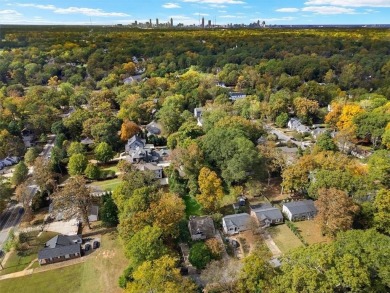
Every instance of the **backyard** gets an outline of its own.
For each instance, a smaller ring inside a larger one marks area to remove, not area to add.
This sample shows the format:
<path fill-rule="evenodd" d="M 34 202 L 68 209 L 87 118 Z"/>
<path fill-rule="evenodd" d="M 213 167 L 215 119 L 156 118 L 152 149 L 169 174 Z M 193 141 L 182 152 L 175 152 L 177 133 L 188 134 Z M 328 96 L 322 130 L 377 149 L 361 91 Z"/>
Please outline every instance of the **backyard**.
<path fill-rule="evenodd" d="M 11 292 L 26 293 L 35 292 L 48 293 L 55 292 L 53 293 L 94 292 L 100 292 L 115 293 L 124 291 L 118 285 L 118 279 L 128 264 L 124 254 L 116 232 L 103 234 L 101 240 L 101 247 L 88 257 L 88 259 L 83 263 L 68 266 L 63 268 L 50 270 L 33 274 L 15 279 L 9 279 L 0 281 L 0 292 Z M 42 267 L 43 270 L 49 267 Z M 36 269 L 38 272 L 41 268 Z"/>
<path fill-rule="evenodd" d="M 186 207 L 185 212 L 188 219 L 190 215 L 196 215 L 198 216 L 203 214 L 201 205 L 198 203 L 194 197 L 190 196 L 186 195 L 188 196 L 184 196 L 183 199 Z"/>
<path fill-rule="evenodd" d="M 303 245 L 301 241 L 299 239 L 290 229 L 286 224 L 282 224 L 284 225 L 279 225 L 268 228 L 268 231 L 272 237 L 275 243 L 282 252 L 283 253 L 285 253 L 295 248 L 299 247 Z"/>
<path fill-rule="evenodd" d="M 295 225 L 304 239 L 308 244 L 323 243 L 329 242 L 331 240 L 327 237 L 322 235 L 320 227 L 315 221 L 299 221 L 301 222 L 296 222 Z"/>
<path fill-rule="evenodd" d="M 101 191 L 112 191 L 123 181 L 119 178 L 115 178 L 113 179 L 93 182 L 91 185 L 92 188 Z"/>

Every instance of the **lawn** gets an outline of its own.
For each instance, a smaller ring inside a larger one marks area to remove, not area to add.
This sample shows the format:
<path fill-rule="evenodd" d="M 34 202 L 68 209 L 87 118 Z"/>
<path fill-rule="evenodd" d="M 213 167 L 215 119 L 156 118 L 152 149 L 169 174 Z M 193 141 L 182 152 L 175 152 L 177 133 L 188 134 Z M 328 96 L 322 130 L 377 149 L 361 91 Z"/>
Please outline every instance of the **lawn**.
<path fill-rule="evenodd" d="M 97 181 L 92 183 L 91 185 L 99 188 L 104 191 L 112 191 L 123 181 L 119 178 L 114 178 L 116 179 L 112 179 L 103 181 Z"/>
<path fill-rule="evenodd" d="M 330 241 L 331 240 L 327 237 L 322 235 L 320 227 L 315 221 L 302 221 L 298 222 L 294 222 L 295 226 L 299 229 L 300 233 L 305 240 L 308 244 L 321 243 L 325 243 Z"/>
<path fill-rule="evenodd" d="M 200 204 L 197 202 L 195 198 L 187 195 L 188 196 L 183 197 L 183 199 L 185 203 L 186 208 L 185 211 L 187 218 L 192 215 L 196 215 L 198 216 L 203 214 L 202 208 Z"/>
<path fill-rule="evenodd" d="M 24 293 L 40 292 L 43 293 L 67 293 L 80 292 L 81 282 L 80 276 L 83 270 L 83 264 L 79 264 L 63 268 L 30 275 L 14 279 L 8 279 L 0 281 L 0 292 L 9 293 L 13 292 Z"/>
<path fill-rule="evenodd" d="M 40 233 L 37 231 L 33 231 L 35 232 L 25 233 L 26 237 L 24 237 L 19 249 L 12 252 L 7 262 L 3 265 L 4 269 L 0 271 L 0 275 L 3 275 L 15 272 L 21 271 L 27 267 L 31 262 L 37 258 L 37 254 L 39 250 L 43 248 L 45 243 L 50 239 L 59 234 L 52 232 L 44 232 L 38 237 L 36 236 Z"/>
<path fill-rule="evenodd" d="M 275 243 L 282 252 L 285 253 L 291 250 L 292 249 L 299 247 L 303 245 L 301 241 L 294 234 L 289 228 L 287 225 L 283 224 L 284 225 L 280 225 L 269 228 L 268 230 L 272 237 Z"/>
<path fill-rule="evenodd" d="M 128 264 L 128 262 L 124 255 L 121 244 L 115 232 L 102 235 L 101 240 L 101 247 L 97 250 L 93 252 L 85 262 L 67 267 L 33 274 L 28 276 L 0 281 L 0 292 L 9 293 L 13 292 L 24 293 L 36 292 L 45 293 L 55 293 L 94 292 L 117 293 L 124 291 L 118 285 L 118 279 Z"/>

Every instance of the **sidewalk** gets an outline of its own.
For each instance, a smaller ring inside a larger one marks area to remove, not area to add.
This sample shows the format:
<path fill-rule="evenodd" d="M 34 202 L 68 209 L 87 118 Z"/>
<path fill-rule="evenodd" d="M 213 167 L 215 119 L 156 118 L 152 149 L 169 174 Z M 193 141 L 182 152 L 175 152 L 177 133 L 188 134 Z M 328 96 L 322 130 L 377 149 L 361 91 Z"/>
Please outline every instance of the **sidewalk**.
<path fill-rule="evenodd" d="M 2 280 L 21 277 L 33 274 L 47 271 L 65 267 L 78 264 L 83 263 L 87 260 L 88 256 L 84 256 L 82 257 L 58 263 L 52 264 L 47 265 L 32 269 L 26 269 L 22 271 L 17 272 L 8 274 L 6 275 L 0 276 L 0 281 Z"/>

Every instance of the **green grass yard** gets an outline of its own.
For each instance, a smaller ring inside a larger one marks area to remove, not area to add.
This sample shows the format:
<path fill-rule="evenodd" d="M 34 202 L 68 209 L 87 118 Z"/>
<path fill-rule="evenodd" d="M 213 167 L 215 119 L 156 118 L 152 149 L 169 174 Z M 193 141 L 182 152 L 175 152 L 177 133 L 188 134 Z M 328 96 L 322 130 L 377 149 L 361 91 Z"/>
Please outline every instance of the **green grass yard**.
<path fill-rule="evenodd" d="M 115 178 L 115 179 L 106 180 L 102 181 L 96 181 L 91 184 L 93 186 L 95 186 L 99 188 L 104 191 L 112 191 L 123 181 L 119 178 Z"/>
<path fill-rule="evenodd" d="M 45 243 L 53 237 L 59 233 L 49 232 L 44 232 L 38 237 L 36 236 L 40 233 L 38 231 L 34 231 L 24 235 L 27 236 L 23 244 L 21 244 L 19 249 L 12 251 L 7 263 L 3 264 L 4 269 L 0 271 L 0 275 L 3 275 L 16 272 L 21 271 L 27 267 L 31 262 L 37 258 L 37 254 L 39 250 L 43 248 Z M 32 267 L 37 266 L 37 263 Z"/>
<path fill-rule="evenodd" d="M 295 235 L 286 224 L 281 224 L 283 225 L 279 225 L 268 228 L 268 230 L 272 237 L 275 243 L 282 252 L 283 253 L 285 253 L 293 249 L 304 245 L 302 243 Z"/>
<path fill-rule="evenodd" d="M 196 216 L 203 215 L 203 213 L 201 205 L 197 202 L 195 198 L 187 195 L 188 196 L 183 197 L 183 199 L 185 203 L 186 208 L 185 211 L 187 218 L 192 215 L 198 215 Z"/>
<path fill-rule="evenodd" d="M 83 270 L 83 264 L 78 264 L 67 267 L 35 274 L 13 279 L 8 279 L 0 281 L 0 292 L 5 293 L 11 293 L 15 292 L 22 293 L 31 293 L 35 292 L 46 293 L 68 293 L 80 292 L 82 278 L 80 278 Z"/>
<path fill-rule="evenodd" d="M 8 279 L 0 281 L 0 292 L 5 293 L 11 293 L 15 292 L 22 293 L 33 293 L 37 292 L 42 293 L 81 293 L 94 292 L 119 293 L 124 291 L 118 285 L 118 279 L 128 264 L 128 262 L 124 255 L 121 244 L 115 232 L 102 235 L 101 242 L 101 247 L 88 257 L 86 262 L 58 269 L 51 270 L 13 279 Z"/>

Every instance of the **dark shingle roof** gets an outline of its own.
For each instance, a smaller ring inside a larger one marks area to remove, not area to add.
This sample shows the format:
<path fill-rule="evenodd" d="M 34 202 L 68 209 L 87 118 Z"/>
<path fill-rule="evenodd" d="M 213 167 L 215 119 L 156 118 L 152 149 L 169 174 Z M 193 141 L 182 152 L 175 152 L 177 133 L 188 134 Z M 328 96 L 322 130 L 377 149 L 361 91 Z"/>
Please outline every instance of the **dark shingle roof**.
<path fill-rule="evenodd" d="M 214 223 L 211 217 L 207 216 L 191 216 L 189 220 L 189 224 L 190 230 L 191 235 L 195 235 L 199 232 L 201 232 L 207 237 L 213 237 L 215 234 L 215 230 Z"/>
<path fill-rule="evenodd" d="M 71 254 L 76 254 L 76 253 L 80 254 L 81 252 L 80 244 L 74 244 L 70 245 L 64 246 L 59 246 L 55 248 L 45 248 L 39 251 L 38 254 L 38 259 L 45 259 L 63 256 Z"/>
<path fill-rule="evenodd" d="M 301 214 L 308 213 L 316 212 L 317 210 L 314 205 L 314 202 L 311 200 L 305 200 L 301 201 L 296 201 L 282 204 L 288 208 L 292 215 L 297 215 Z"/>

